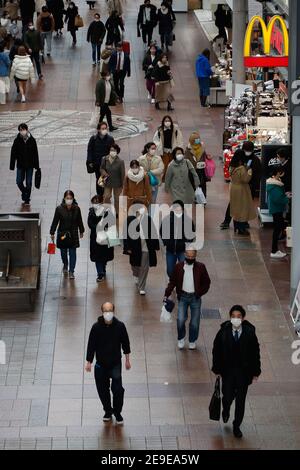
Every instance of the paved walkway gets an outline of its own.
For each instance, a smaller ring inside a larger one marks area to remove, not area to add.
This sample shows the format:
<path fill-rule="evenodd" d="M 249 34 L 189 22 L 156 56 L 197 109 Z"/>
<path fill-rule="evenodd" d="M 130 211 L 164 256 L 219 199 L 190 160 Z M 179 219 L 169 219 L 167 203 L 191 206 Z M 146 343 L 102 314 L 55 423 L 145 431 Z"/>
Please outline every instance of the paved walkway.
<path fill-rule="evenodd" d="M 89 260 L 87 232 L 79 251 L 75 283 L 62 278 L 60 256 L 49 257 L 46 253 L 49 227 L 56 204 L 60 201 L 64 190 L 70 187 L 74 190 L 86 220 L 90 198 L 94 190 L 94 178 L 86 175 L 85 164 L 86 146 L 66 134 L 67 145 L 54 143 L 40 148 L 43 177 L 42 190 L 33 192 L 31 211 L 40 211 L 42 219 L 43 245 L 41 290 L 35 312 L 28 314 L 0 314 L 0 335 L 8 346 L 8 364 L 0 367 L 0 448 L 17 448 L 186 449 L 228 449 L 232 448 L 297 449 L 300 444 L 300 368 L 293 365 L 291 359 L 293 335 L 286 316 L 289 292 L 289 260 L 273 263 L 268 259 L 271 232 L 252 224 L 251 239 L 245 240 L 234 236 L 232 231 L 220 232 L 218 226 L 222 219 L 228 200 L 228 187 L 223 181 L 221 163 L 214 181 L 209 185 L 205 232 L 205 246 L 198 257 L 206 264 L 212 280 L 212 287 L 205 299 L 198 351 L 178 351 L 176 343 L 176 323 L 160 324 L 159 317 L 166 277 L 164 259 L 160 253 L 158 267 L 151 270 L 148 285 L 148 295 L 142 299 L 136 292 L 131 277 L 127 258 L 118 249 L 114 262 L 109 265 L 107 282 L 96 285 L 94 267 Z M 229 307 L 239 302 L 247 307 L 249 319 L 256 325 L 261 347 L 263 373 L 258 383 L 250 388 L 243 428 L 245 437 L 241 440 L 232 438 L 231 427 L 208 421 L 208 405 L 213 386 L 214 378 L 210 371 L 212 342 L 221 321 L 227 317 Z M 109 299 L 114 301 L 118 317 L 127 323 L 132 347 L 132 371 L 123 371 L 126 393 L 124 412 L 125 426 L 121 428 L 101 423 L 102 411 L 92 376 L 83 372 L 87 334 L 99 314 L 101 302 Z M 30 110 L 90 113 L 93 108 L 94 88 L 97 72 L 91 67 L 90 47 L 85 43 L 85 30 L 80 32 L 77 48 L 72 50 L 70 36 L 54 41 L 53 54 L 44 67 L 45 80 L 30 89 L 27 104 L 16 103 L 13 92 L 9 103 L 0 110 L 24 112 Z M 194 75 L 194 58 L 207 44 L 207 40 L 194 14 L 178 14 L 176 38 L 171 59 L 176 84 L 174 117 L 180 124 L 186 140 L 193 129 L 199 129 L 209 152 L 217 157 L 221 152 L 223 109 L 202 110 L 199 105 L 197 84 Z M 130 116 L 147 123 L 148 130 L 140 135 L 121 141 L 122 157 L 128 162 L 139 155 L 145 142 L 151 140 L 164 112 L 156 110 L 147 102 L 141 66 L 143 53 L 141 40 L 136 39 L 136 2 L 127 0 L 126 23 L 126 36 L 132 43 L 133 77 L 126 80 L 125 105 L 116 107 L 115 114 Z M 8 170 L 9 150 L 5 145 L 0 148 L 0 211 L 21 210 L 14 174 Z M 87 24 L 91 16 L 84 1 L 80 1 L 81 11 Z M 159 194 L 159 201 L 168 200 L 162 188 Z M 100 10 L 106 18 L 103 0 Z"/>

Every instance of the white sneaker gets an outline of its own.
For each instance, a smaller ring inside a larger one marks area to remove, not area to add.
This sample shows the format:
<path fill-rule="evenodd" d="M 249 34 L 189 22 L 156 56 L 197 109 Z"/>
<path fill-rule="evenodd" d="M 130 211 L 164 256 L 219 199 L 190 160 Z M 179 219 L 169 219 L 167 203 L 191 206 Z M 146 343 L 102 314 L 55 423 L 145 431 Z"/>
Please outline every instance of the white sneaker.
<path fill-rule="evenodd" d="M 139 278 L 135 276 L 133 276 L 134 282 L 137 286 L 139 279 Z"/>
<path fill-rule="evenodd" d="M 189 345 L 189 349 L 191 350 L 195 350 L 196 348 L 196 342 L 190 342 Z"/>
<path fill-rule="evenodd" d="M 185 337 L 184 339 L 178 340 L 178 347 L 180 350 L 184 348 L 185 344 Z"/>
<path fill-rule="evenodd" d="M 21 100 L 22 103 L 26 102 L 26 100 L 25 95 L 22 95 Z"/>
<path fill-rule="evenodd" d="M 151 98 L 151 96 L 149 92 L 148 91 L 147 99 L 150 100 Z"/>
<path fill-rule="evenodd" d="M 155 99 L 153 97 L 151 100 L 151 104 L 155 104 Z"/>
<path fill-rule="evenodd" d="M 287 254 L 283 252 L 281 252 L 280 250 L 275 253 L 271 253 L 270 257 L 273 259 L 281 259 L 287 256 Z"/>
<path fill-rule="evenodd" d="M 140 290 L 140 295 L 146 295 L 146 291 L 144 290 Z"/>

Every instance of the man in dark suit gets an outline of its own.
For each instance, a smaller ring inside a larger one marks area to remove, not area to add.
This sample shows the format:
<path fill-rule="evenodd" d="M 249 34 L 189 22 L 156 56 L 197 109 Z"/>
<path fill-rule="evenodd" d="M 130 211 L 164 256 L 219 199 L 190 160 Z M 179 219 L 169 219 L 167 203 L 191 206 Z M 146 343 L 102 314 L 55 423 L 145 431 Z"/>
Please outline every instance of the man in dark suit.
<path fill-rule="evenodd" d="M 110 71 L 113 75 L 114 84 L 115 90 L 119 98 L 120 102 L 123 102 L 124 94 L 124 87 L 125 89 L 124 82 L 126 76 L 130 77 L 131 70 L 130 67 L 130 58 L 129 54 L 124 52 L 122 43 L 118 43 L 116 49 L 112 54 L 109 63 L 109 67 Z"/>
<path fill-rule="evenodd" d="M 138 34 L 140 37 L 140 28 L 142 32 L 142 37 L 145 48 L 150 45 L 152 39 L 153 31 L 157 23 L 157 10 L 156 6 L 152 5 L 149 0 L 144 0 L 144 4 L 140 6 L 137 21 Z"/>
<path fill-rule="evenodd" d="M 255 331 L 255 327 L 245 319 L 246 313 L 245 309 L 239 305 L 234 305 L 230 311 L 230 320 L 222 323 L 221 328 L 215 337 L 213 348 L 213 362 L 212 371 L 218 376 L 222 377 L 223 410 L 222 415 L 224 423 L 228 422 L 230 415 L 230 407 L 235 398 L 235 417 L 233 423 L 233 432 L 235 437 L 240 438 L 243 436 L 240 427 L 243 420 L 245 408 L 245 403 L 248 387 L 254 380 L 256 381 L 261 373 L 260 352 L 259 345 Z"/>

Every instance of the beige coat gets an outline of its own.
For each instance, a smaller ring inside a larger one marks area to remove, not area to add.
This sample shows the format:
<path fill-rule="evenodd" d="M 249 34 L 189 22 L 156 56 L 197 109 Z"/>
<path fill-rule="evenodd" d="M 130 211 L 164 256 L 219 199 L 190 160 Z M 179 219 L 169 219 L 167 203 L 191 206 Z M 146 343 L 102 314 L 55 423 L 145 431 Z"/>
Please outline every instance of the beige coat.
<path fill-rule="evenodd" d="M 146 174 L 141 182 L 137 183 L 130 180 L 128 176 L 125 177 L 123 189 L 123 195 L 127 197 L 127 203 L 128 209 L 132 205 L 134 200 L 137 199 L 144 203 L 147 208 L 151 202 L 152 198 L 152 192 L 148 177 Z"/>
<path fill-rule="evenodd" d="M 19 6 L 17 1 L 16 0 L 12 3 L 11 3 L 7 1 L 5 5 L 4 12 L 5 10 L 8 14 L 11 20 L 15 20 L 18 18 L 19 14 L 18 15 Z"/>
<path fill-rule="evenodd" d="M 162 182 L 162 176 L 164 172 L 164 165 L 161 157 L 157 155 L 153 156 L 152 157 L 150 163 L 146 156 L 148 155 L 143 155 L 138 159 L 140 164 L 144 169 L 147 174 L 150 170 L 153 175 L 155 175 L 159 182 L 160 186 Z"/>
<path fill-rule="evenodd" d="M 156 145 L 157 147 L 157 153 L 162 156 L 164 152 L 164 136 L 163 131 L 161 127 L 159 127 L 156 132 L 154 136 L 153 141 Z M 180 129 L 179 128 L 177 124 L 174 124 L 173 128 L 172 141 L 172 149 L 173 151 L 175 147 L 183 147 L 183 137 Z"/>
<path fill-rule="evenodd" d="M 239 167 L 231 169 L 230 199 L 230 214 L 233 219 L 238 222 L 246 222 L 252 220 L 256 218 L 256 213 L 251 194 L 249 183 L 252 177 L 251 171 L 247 170 L 245 166 L 241 166 Z"/>

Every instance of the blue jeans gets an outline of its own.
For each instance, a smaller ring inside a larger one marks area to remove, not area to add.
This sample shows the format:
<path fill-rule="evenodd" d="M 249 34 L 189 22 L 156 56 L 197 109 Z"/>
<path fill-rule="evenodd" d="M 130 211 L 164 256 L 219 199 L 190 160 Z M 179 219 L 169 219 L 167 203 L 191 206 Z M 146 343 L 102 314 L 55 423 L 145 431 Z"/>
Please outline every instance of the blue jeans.
<path fill-rule="evenodd" d="M 100 262 L 96 261 L 95 263 L 98 276 L 100 276 L 106 274 L 106 264 L 108 263 L 104 262 Z"/>
<path fill-rule="evenodd" d="M 92 58 L 93 62 L 95 62 L 100 61 L 101 45 L 102 44 L 96 43 L 92 43 Z"/>
<path fill-rule="evenodd" d="M 167 270 L 167 274 L 169 277 L 170 278 L 173 273 L 175 266 L 177 262 L 180 262 L 185 260 L 185 254 L 184 252 L 178 253 L 173 253 L 166 251 L 166 256 Z"/>
<path fill-rule="evenodd" d="M 69 272 L 74 273 L 75 268 L 76 264 L 76 248 L 63 248 L 65 249 L 61 249 L 61 258 L 64 266 L 67 270 L 69 267 Z M 69 261 L 68 258 L 68 253 L 69 255 Z"/>
<path fill-rule="evenodd" d="M 188 307 L 190 307 L 190 312 L 189 337 L 189 342 L 191 343 L 196 342 L 199 335 L 200 320 L 201 312 L 201 298 L 196 298 L 194 294 L 188 294 L 182 293 L 179 301 L 178 308 L 177 328 L 178 332 L 178 340 L 184 339 L 186 334 L 185 324 L 187 320 L 188 316 Z"/>
<path fill-rule="evenodd" d="M 114 413 L 116 415 L 121 413 L 123 407 L 124 395 L 124 389 L 122 385 L 121 367 L 121 363 L 117 365 L 110 368 L 104 367 L 96 363 L 94 371 L 96 385 L 99 397 L 103 406 L 104 412 L 110 414 Z M 111 385 L 111 389 L 113 396 L 113 407 L 111 406 L 110 383 L 110 379 L 112 380 Z"/>
<path fill-rule="evenodd" d="M 31 194 L 32 184 L 33 172 L 33 168 L 24 169 L 20 168 L 17 168 L 17 172 L 16 181 L 17 185 L 20 190 L 22 194 L 22 200 L 27 203 L 29 203 Z M 26 180 L 26 188 L 24 185 L 24 180 Z"/>

